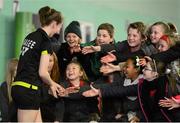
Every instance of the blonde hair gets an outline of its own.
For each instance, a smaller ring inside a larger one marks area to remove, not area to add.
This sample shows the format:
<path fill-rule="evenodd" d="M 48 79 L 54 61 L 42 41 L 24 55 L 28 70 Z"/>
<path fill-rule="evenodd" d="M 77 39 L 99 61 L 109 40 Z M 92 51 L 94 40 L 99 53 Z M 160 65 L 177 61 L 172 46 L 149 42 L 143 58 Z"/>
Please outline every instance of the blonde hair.
<path fill-rule="evenodd" d="M 165 63 L 163 63 L 163 62 L 152 59 L 152 60 L 149 61 L 151 67 L 153 72 L 157 72 L 158 74 L 158 76 L 162 76 L 165 75 L 166 67 Z"/>
<path fill-rule="evenodd" d="M 168 25 L 170 29 L 170 33 L 174 34 L 178 34 L 178 32 L 177 28 L 175 24 L 169 22 L 169 23 L 166 24 Z"/>
<path fill-rule="evenodd" d="M 11 85 L 14 80 L 14 79 L 16 75 L 17 68 L 18 64 L 18 59 L 14 58 L 13 58 L 11 59 L 10 59 L 7 65 L 6 77 L 7 89 L 8 93 L 7 91 L 8 95 L 9 103 L 12 101 L 11 92 Z"/>
<path fill-rule="evenodd" d="M 89 80 L 87 76 L 85 71 L 80 63 L 76 60 L 72 60 L 68 65 L 73 64 L 75 64 L 79 66 L 81 72 L 82 70 L 83 74 L 81 80 L 88 81 Z"/>
<path fill-rule="evenodd" d="M 154 23 L 150 28 L 154 27 L 152 26 L 156 26 L 160 25 L 161 26 L 163 30 L 163 34 L 169 34 L 170 32 L 170 27 L 168 26 L 169 25 L 161 21 L 158 22 Z"/>
<path fill-rule="evenodd" d="M 149 61 L 152 69 L 153 71 L 158 73 L 158 76 L 167 76 L 170 86 L 172 90 L 172 92 L 174 92 L 176 88 L 176 81 L 174 77 L 173 78 L 173 73 L 172 72 L 168 73 L 170 74 L 166 73 L 167 68 L 166 70 L 166 64 L 160 61 L 155 61 L 154 59 L 151 61 Z"/>

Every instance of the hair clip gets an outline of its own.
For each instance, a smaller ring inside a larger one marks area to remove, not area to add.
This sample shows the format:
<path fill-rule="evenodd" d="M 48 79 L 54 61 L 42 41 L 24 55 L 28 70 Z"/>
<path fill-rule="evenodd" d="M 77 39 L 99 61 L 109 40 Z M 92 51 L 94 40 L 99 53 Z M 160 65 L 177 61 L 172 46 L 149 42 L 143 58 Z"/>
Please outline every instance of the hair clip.
<path fill-rule="evenodd" d="M 171 71 L 171 69 L 167 68 L 165 72 L 165 74 L 169 74 Z"/>
<path fill-rule="evenodd" d="M 136 66 L 140 66 L 139 62 L 140 60 L 138 56 L 136 56 Z"/>

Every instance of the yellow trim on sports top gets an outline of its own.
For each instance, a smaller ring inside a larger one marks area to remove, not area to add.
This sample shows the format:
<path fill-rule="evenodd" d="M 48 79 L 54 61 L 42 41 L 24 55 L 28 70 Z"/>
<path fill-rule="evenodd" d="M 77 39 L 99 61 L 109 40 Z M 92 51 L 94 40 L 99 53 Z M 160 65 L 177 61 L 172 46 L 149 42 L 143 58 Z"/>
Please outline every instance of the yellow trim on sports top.
<path fill-rule="evenodd" d="M 16 81 L 12 83 L 12 86 L 16 86 L 17 85 L 22 86 L 26 88 L 30 88 L 34 90 L 38 90 L 38 86 L 33 85 L 22 81 Z"/>
<path fill-rule="evenodd" d="M 43 55 L 45 55 L 49 53 L 47 52 L 49 51 L 45 50 L 40 53 Z"/>

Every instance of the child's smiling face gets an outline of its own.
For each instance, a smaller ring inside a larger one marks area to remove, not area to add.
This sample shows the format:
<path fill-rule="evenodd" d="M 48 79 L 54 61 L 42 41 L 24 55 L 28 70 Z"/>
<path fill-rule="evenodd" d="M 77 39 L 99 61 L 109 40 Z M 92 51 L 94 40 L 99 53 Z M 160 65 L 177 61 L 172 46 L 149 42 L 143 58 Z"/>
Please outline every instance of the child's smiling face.
<path fill-rule="evenodd" d="M 162 38 L 160 37 L 164 35 L 164 31 L 162 26 L 160 25 L 154 25 L 153 27 L 152 25 L 150 37 L 151 41 L 153 44 L 157 44 L 159 41 L 160 38 Z"/>
<path fill-rule="evenodd" d="M 143 70 L 143 74 L 144 78 L 145 79 L 149 81 L 153 80 L 153 79 L 157 78 L 157 72 L 154 71 L 151 66 L 149 62 L 148 62 Z"/>
<path fill-rule="evenodd" d="M 128 59 L 124 68 L 124 73 L 126 77 L 126 78 L 134 80 L 138 77 L 139 73 L 139 72 L 133 63 L 133 62 L 130 58 L 129 61 Z"/>
<path fill-rule="evenodd" d="M 76 45 L 80 44 L 81 39 L 74 33 L 68 33 L 66 36 L 66 40 L 69 46 L 72 47 L 76 46 Z"/>
<path fill-rule="evenodd" d="M 68 65 L 66 71 L 66 75 L 67 79 L 71 81 L 71 80 L 75 80 L 80 78 L 81 76 L 82 78 L 83 73 L 80 69 L 80 68 L 77 64 L 73 63 L 72 63 Z"/>
<path fill-rule="evenodd" d="M 169 48 L 169 46 L 167 42 L 162 39 L 160 39 L 158 44 L 158 48 L 159 52 L 167 51 Z"/>
<path fill-rule="evenodd" d="M 103 44 L 108 44 L 112 42 L 113 41 L 113 37 L 112 39 L 111 37 L 107 30 L 102 30 L 102 29 L 97 32 L 96 42 L 98 46 L 99 44 L 99 46 Z"/>
<path fill-rule="evenodd" d="M 139 33 L 137 29 L 129 28 L 128 33 L 127 40 L 130 47 L 137 47 L 141 45 L 142 39 L 142 37 L 140 31 Z"/>

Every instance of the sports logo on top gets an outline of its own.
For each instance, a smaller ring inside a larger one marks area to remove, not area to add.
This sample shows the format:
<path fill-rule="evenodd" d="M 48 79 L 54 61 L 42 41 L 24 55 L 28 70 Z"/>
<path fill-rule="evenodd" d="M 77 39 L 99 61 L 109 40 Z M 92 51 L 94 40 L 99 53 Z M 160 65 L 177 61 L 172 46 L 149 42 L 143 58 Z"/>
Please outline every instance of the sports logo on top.
<path fill-rule="evenodd" d="M 33 49 L 34 45 L 35 47 L 36 42 L 32 40 L 26 39 L 25 38 L 21 51 L 21 55 L 23 56 L 29 49 Z"/>

